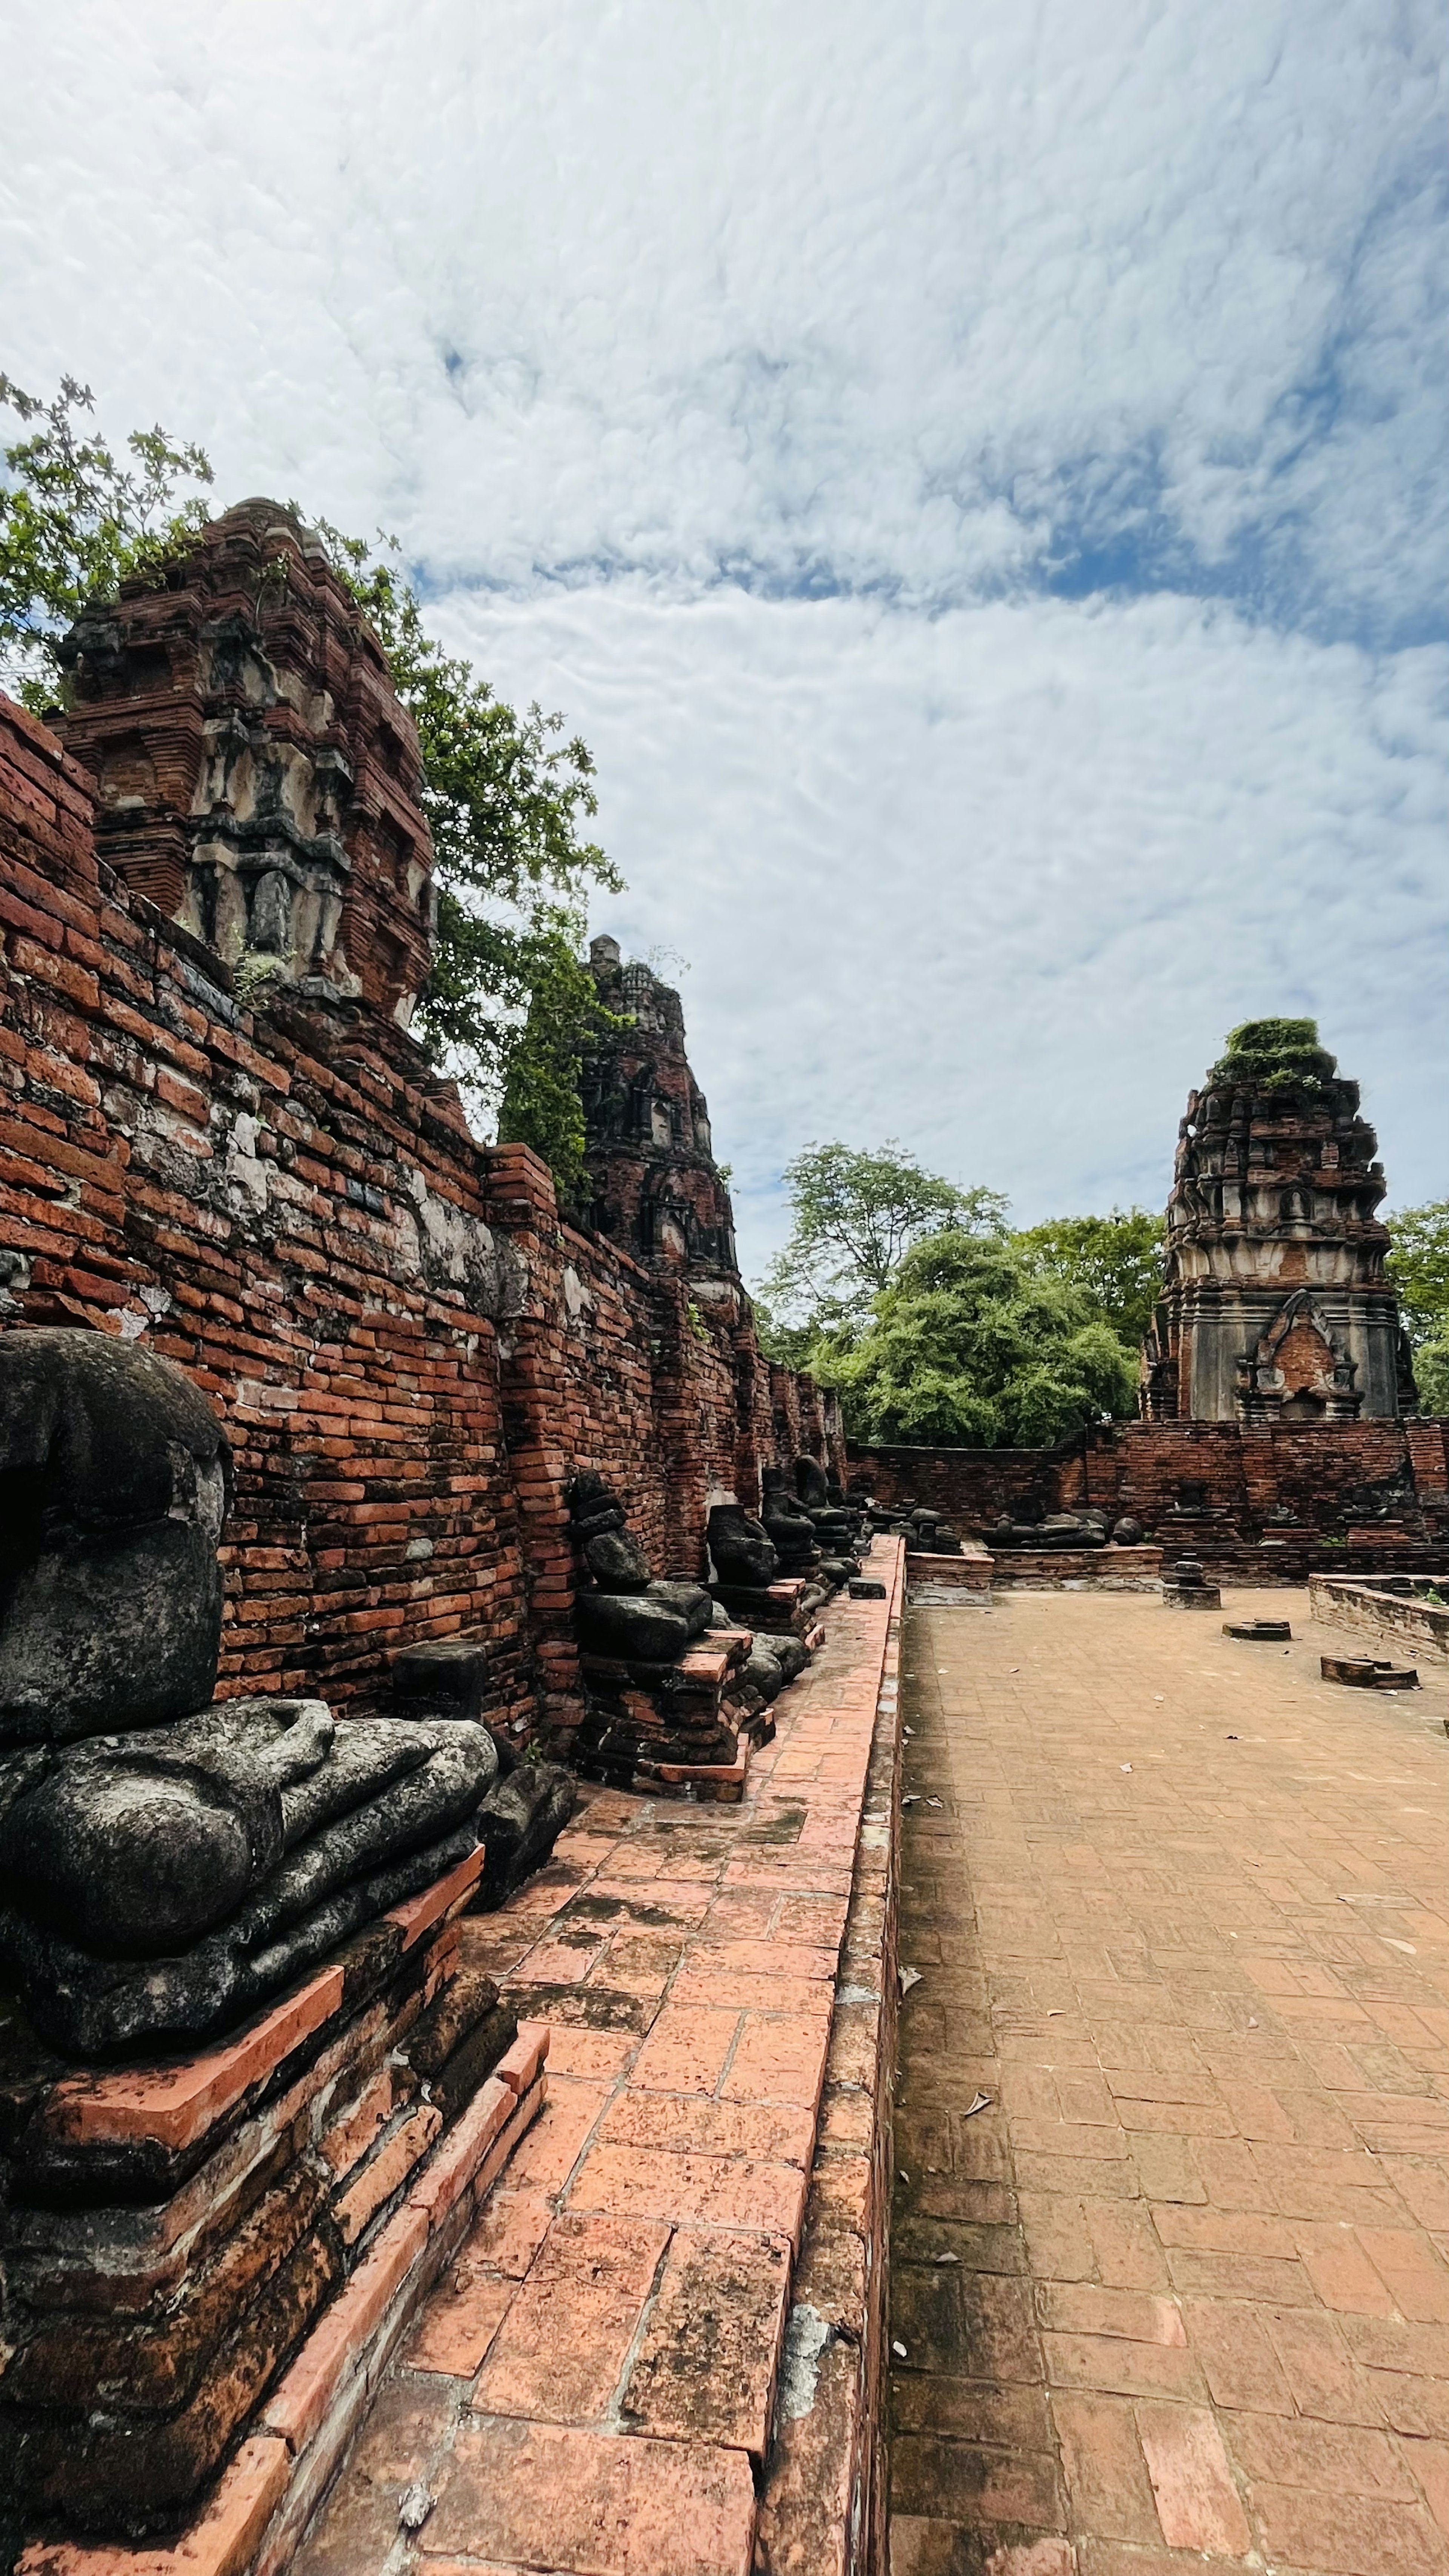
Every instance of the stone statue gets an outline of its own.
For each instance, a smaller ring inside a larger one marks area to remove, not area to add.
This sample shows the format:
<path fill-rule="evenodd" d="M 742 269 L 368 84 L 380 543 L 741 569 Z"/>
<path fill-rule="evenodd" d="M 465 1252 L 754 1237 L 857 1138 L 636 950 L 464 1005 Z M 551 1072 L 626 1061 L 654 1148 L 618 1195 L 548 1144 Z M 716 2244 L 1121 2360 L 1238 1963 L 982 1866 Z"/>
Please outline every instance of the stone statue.
<path fill-rule="evenodd" d="M 231 2026 L 378 1913 L 423 1889 L 478 1846 L 477 1810 L 497 1771 L 497 1753 L 486 1727 L 466 1722 L 335 1718 L 320 1700 L 241 1698 L 208 1705 L 216 1676 L 222 1599 L 216 1549 L 231 1489 L 226 1445 L 206 1400 L 177 1367 L 138 1346 L 79 1331 L 17 1330 L 0 1336 L 0 1952 L 42 2037 L 78 2058 L 145 2052 L 209 2038 Z"/>
<path fill-rule="evenodd" d="M 843 1505 L 831 1502 L 825 1471 L 814 1458 L 801 1454 L 794 1461 L 795 1497 L 812 1522 L 818 1541 L 829 1555 L 849 1555 L 855 1531 L 855 1518 Z"/>
<path fill-rule="evenodd" d="M 700 1584 L 654 1580 L 641 1547 L 626 1526 L 624 1513 L 612 1489 L 596 1470 L 579 1470 L 570 1488 L 570 1527 L 595 1589 L 577 1591 L 574 1620 L 579 1644 L 588 1653 L 622 1661 L 670 1664 L 708 1627 L 713 1608 L 711 1596 Z"/>
<path fill-rule="evenodd" d="M 791 1491 L 785 1469 L 768 1467 L 762 1474 L 763 1497 L 761 1522 L 776 1552 L 781 1572 L 788 1576 L 807 1571 L 816 1564 L 819 1553 L 813 1520 Z"/>
<path fill-rule="evenodd" d="M 779 1557 L 761 1521 L 748 1515 L 738 1501 L 714 1505 L 708 1515 L 707 1542 L 719 1585 L 730 1590 L 765 1589 L 774 1581 L 779 1569 Z"/>

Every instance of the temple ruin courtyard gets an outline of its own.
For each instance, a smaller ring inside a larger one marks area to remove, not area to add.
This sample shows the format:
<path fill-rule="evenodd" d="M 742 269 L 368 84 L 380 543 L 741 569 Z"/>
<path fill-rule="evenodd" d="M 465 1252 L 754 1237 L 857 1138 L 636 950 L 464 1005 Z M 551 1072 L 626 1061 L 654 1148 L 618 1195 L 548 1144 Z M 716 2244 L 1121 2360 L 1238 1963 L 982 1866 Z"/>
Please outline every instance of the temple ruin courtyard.
<path fill-rule="evenodd" d="M 1340 1632 L 1311 1625 L 1302 1591 L 1227 1591 L 1222 1616 L 1292 1617 L 1290 1649 L 1229 1640 L 1215 1617 L 1167 1617 L 1155 1595 L 1015 1592 L 986 1607 L 908 1611 L 902 1657 L 905 1750 L 900 1959 L 920 1975 L 901 2005 L 892 2274 L 891 2576 L 1159 2576 L 1207 2562 L 1352 2576 L 1426 2576 L 1449 2565 L 1449 1922 L 1443 1859 L 1449 1815 L 1449 1670 L 1424 1663 L 1421 1689 L 1387 1697 L 1321 1682 L 1317 1660 Z"/>

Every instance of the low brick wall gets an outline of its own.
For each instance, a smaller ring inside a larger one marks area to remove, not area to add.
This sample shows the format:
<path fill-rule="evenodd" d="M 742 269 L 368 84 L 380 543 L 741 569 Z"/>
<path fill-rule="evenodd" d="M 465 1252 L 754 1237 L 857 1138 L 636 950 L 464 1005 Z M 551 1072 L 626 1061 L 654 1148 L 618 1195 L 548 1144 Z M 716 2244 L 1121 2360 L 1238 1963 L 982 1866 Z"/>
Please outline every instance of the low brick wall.
<path fill-rule="evenodd" d="M 848 1444 L 848 1475 L 884 1504 L 926 1503 L 987 1540 L 1003 1511 L 1018 1519 L 1086 1509 L 1138 1519 L 1149 1537 L 1174 1545 L 1168 1523 L 1174 1512 L 1217 1514 L 1234 1541 L 1271 1532 L 1274 1513 L 1288 1511 L 1298 1525 L 1289 1543 L 1361 1533 L 1365 1544 L 1375 1521 L 1386 1518 L 1407 1539 L 1449 1536 L 1449 1422 L 1412 1418 L 1338 1425 L 1249 1428 L 1234 1424 L 1140 1421 L 1095 1426 L 1045 1450 L 984 1450 Z M 1196 1537 L 1208 1542 L 1213 1522 L 1207 1518 Z"/>
<path fill-rule="evenodd" d="M 1410 1592 L 1344 1578 L 1315 1575 L 1309 1581 L 1311 1613 L 1318 1620 L 1361 1637 L 1367 1645 L 1393 1653 L 1408 1653 L 1414 1660 L 1449 1665 L 1449 1571 L 1440 1571 L 1435 1586 L 1446 1598 L 1443 1606 Z"/>
<path fill-rule="evenodd" d="M 993 1551 L 993 1583 L 996 1588 L 1040 1591 L 1065 1589 L 1156 1590 L 1160 1583 L 1164 1553 L 1158 1546 L 1107 1546 L 1096 1550 Z"/>

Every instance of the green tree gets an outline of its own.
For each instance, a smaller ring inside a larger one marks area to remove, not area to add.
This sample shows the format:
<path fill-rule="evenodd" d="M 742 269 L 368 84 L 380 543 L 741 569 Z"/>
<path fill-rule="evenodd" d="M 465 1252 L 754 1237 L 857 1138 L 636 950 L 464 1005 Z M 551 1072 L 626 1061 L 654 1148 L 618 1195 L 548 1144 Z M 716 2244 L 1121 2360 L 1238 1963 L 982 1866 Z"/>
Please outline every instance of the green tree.
<path fill-rule="evenodd" d="M 458 1073 L 482 1110 L 495 1113 L 500 1141 L 525 1141 L 549 1163 L 565 1201 L 577 1204 L 584 1180 L 584 1122 L 577 1075 L 590 1036 L 619 1023 L 600 1010 L 592 977 L 578 955 L 586 936 L 585 891 L 592 884 L 617 893 L 624 882 L 602 848 L 584 835 L 597 809 L 594 763 L 581 737 L 565 737 L 564 718 L 533 705 L 522 715 L 497 697 L 466 660 L 449 655 L 426 628 L 418 597 L 397 569 L 391 540 L 379 552 L 323 523 L 321 531 L 335 564 L 382 642 L 398 694 L 417 726 L 424 778 L 422 801 L 433 839 L 438 897 L 437 946 L 415 1029 L 430 1053 Z"/>
<path fill-rule="evenodd" d="M 113 597 L 122 578 L 163 574 L 166 565 L 206 522 L 207 507 L 197 493 L 177 504 L 177 494 L 188 484 L 210 485 L 213 470 L 200 447 L 176 443 L 162 427 L 130 433 L 122 462 L 87 421 L 94 409 L 92 390 L 67 375 L 50 401 L 34 396 L 0 374 L 0 405 L 14 413 L 28 434 L 4 446 L 0 502 L 0 660 L 8 683 L 35 713 L 64 693 L 66 683 L 55 648 L 89 599 Z"/>
<path fill-rule="evenodd" d="M 839 1142 L 809 1146 L 786 1167 L 783 1176 L 792 1200 L 792 1231 L 759 1287 L 756 1309 L 762 1344 L 772 1356 L 805 1366 L 817 1342 L 847 1340 L 869 1316 L 872 1300 L 889 1285 L 908 1246 L 948 1225 L 968 1234 L 1004 1235 L 1007 1201 L 983 1187 L 963 1188 L 924 1170 L 915 1156 L 890 1139 L 875 1152 L 854 1150 Z"/>
<path fill-rule="evenodd" d="M 1163 1219 L 1135 1206 L 1129 1210 L 1114 1209 L 1109 1215 L 1058 1218 L 1013 1233 L 1010 1241 L 1035 1270 L 1060 1279 L 1084 1295 L 1123 1345 L 1135 1351 L 1144 1339 L 1162 1283 L 1163 1253 Z"/>
<path fill-rule="evenodd" d="M 1430 1415 L 1449 1415 L 1449 1203 L 1446 1199 L 1385 1216 L 1392 1240 L 1386 1268 L 1399 1296 L 1403 1321 L 1413 1349 L 1414 1372 L 1421 1410 Z"/>
<path fill-rule="evenodd" d="M 1321 1046 L 1316 1020 L 1309 1018 L 1272 1017 L 1241 1024 L 1229 1032 L 1223 1058 L 1212 1069 L 1213 1077 L 1253 1084 L 1260 1090 L 1296 1088 L 1314 1090 L 1336 1071 L 1336 1058 Z"/>
<path fill-rule="evenodd" d="M 431 635 L 390 542 L 378 551 L 321 523 L 334 564 L 382 643 L 399 697 L 416 722 L 423 767 L 423 803 L 436 849 L 437 948 L 415 1031 L 433 1058 L 456 1073 L 482 1116 L 497 1115 L 501 1137 L 526 1141 L 549 1162 L 567 1199 L 578 1196 L 583 1174 L 579 1056 L 600 1019 L 592 979 L 577 955 L 586 935 L 585 896 L 591 884 L 620 891 L 619 874 L 587 832 L 597 807 L 591 754 L 558 714 L 515 710 Z M 0 377 L 0 396 L 28 433 L 5 448 L 0 498 L 0 658 L 25 701 L 38 710 L 67 691 L 56 647 L 84 605 L 134 576 L 159 580 L 207 520 L 199 494 L 177 502 L 186 483 L 211 484 L 206 455 L 158 428 L 129 436 L 123 462 L 88 425 L 92 392 L 69 377 L 48 403 Z"/>
<path fill-rule="evenodd" d="M 873 1318 L 847 1351 L 817 1355 L 814 1365 L 840 1390 L 848 1427 L 858 1439 L 916 1445 L 1040 1447 L 1103 1415 L 1124 1416 L 1134 1408 L 1136 1363 L 1083 1291 L 1030 1261 L 1006 1238 L 948 1228 L 917 1242 L 902 1258 L 890 1285 L 876 1298 Z"/>

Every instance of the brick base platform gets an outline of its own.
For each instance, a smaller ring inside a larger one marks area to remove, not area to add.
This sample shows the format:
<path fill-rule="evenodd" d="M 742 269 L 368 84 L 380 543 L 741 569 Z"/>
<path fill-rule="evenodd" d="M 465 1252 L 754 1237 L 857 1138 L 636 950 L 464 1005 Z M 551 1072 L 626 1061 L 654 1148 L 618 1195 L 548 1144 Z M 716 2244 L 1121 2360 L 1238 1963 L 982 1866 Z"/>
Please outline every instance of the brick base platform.
<path fill-rule="evenodd" d="M 146 2542 L 48 2537 L 21 2550 L 23 2576 L 281 2576 L 411 2318 L 546 2096 L 547 2027 L 517 2035 L 489 1980 L 460 1971 L 458 1922 L 483 1866 L 481 1849 L 417 1898 L 382 1918 L 235 2039 L 185 2060 L 64 2076 L 6 2099 L 19 2130 L 7 2162 L 17 2196 L 5 2212 L 8 2288 L 3 2417 L 7 2477 L 33 2530 L 163 2532 Z"/>
<path fill-rule="evenodd" d="M 904 1558 L 896 1540 L 876 1543 L 887 1599 L 832 1604 L 824 1651 L 775 1705 L 777 1739 L 755 1756 L 739 1807 L 698 1807 L 600 1791 L 559 1842 L 552 1865 L 497 1914 L 465 1925 L 466 1956 L 497 1977 L 525 2030 L 533 2016 L 552 2025 L 548 2104 L 425 2310 L 322 2516 L 295 2561 L 297 2576 L 460 2576 L 465 2569 L 566 2571 L 566 2576 L 855 2576 L 882 2521 L 876 2472 L 894 2019 L 896 1644 Z M 424 2519 L 412 2535 L 399 2526 L 399 2497 L 417 2485 Z"/>

